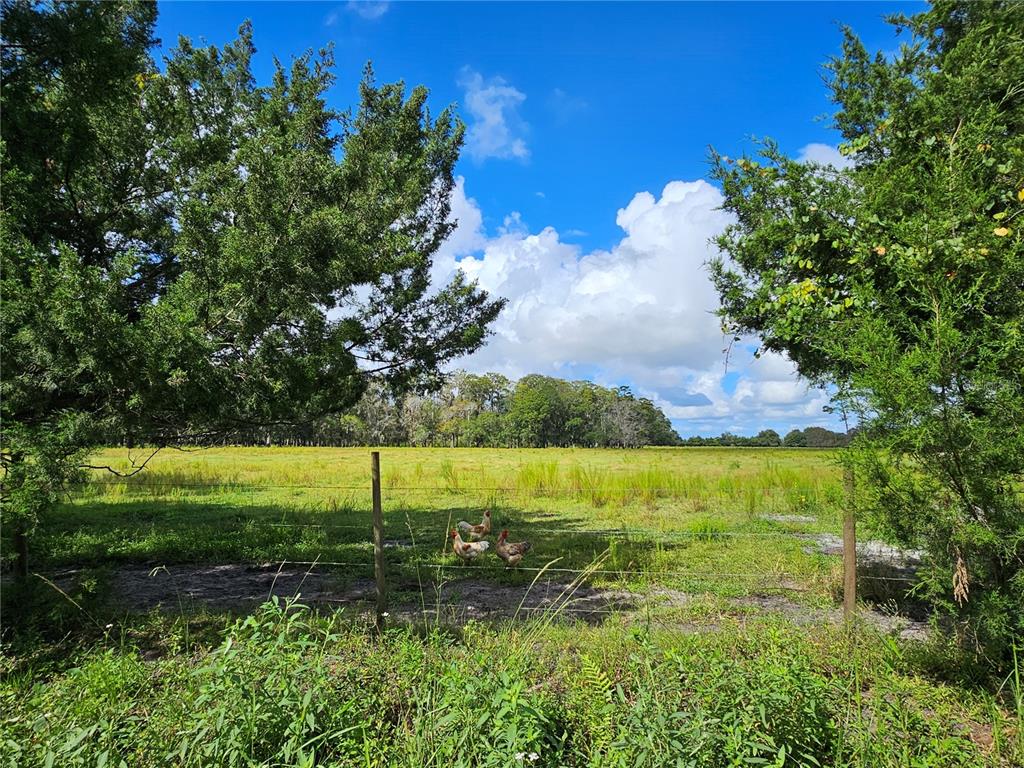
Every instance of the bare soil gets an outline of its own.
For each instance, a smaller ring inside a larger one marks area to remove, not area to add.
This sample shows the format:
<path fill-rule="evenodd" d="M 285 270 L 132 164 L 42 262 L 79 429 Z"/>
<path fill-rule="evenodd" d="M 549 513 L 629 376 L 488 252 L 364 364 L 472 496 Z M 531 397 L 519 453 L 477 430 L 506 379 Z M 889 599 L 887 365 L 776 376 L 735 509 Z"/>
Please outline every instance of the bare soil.
<path fill-rule="evenodd" d="M 211 565 L 124 566 L 109 572 L 108 593 L 114 606 L 134 613 L 154 610 L 194 612 L 198 610 L 246 612 L 275 595 L 282 598 L 298 596 L 305 605 L 346 609 L 358 614 L 374 609 L 376 593 L 372 578 L 346 578 L 345 573 L 276 565 L 219 564 Z M 393 618 L 404 621 L 437 620 L 462 624 L 469 620 L 503 619 L 555 612 L 559 620 L 579 620 L 596 625 L 614 615 L 638 618 L 645 604 L 680 608 L 698 599 L 697 595 L 660 587 L 647 594 L 581 585 L 574 589 L 569 583 L 555 579 L 538 581 L 529 591 L 526 586 L 501 584 L 475 578 L 457 576 L 441 583 L 400 583 L 393 586 L 388 609 Z M 798 625 L 843 621 L 841 609 L 811 607 L 778 595 L 754 595 L 726 600 L 723 615 L 744 619 L 760 616 L 781 616 Z M 928 624 L 874 610 L 864 612 L 864 620 L 884 631 L 919 640 L 928 634 Z M 84 573 L 76 569 L 53 574 L 51 579 L 63 589 L 71 591 Z M 715 628 L 715 621 L 698 623 L 678 622 L 682 631 L 701 631 Z"/>

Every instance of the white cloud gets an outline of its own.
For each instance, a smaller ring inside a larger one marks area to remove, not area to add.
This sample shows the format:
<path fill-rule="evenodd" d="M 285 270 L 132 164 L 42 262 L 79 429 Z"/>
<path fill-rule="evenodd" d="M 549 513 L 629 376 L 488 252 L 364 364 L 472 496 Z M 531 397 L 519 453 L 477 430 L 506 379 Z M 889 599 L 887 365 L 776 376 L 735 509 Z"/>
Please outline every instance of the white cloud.
<path fill-rule="evenodd" d="M 346 6 L 346 10 L 368 20 L 374 20 L 383 16 L 389 9 L 390 3 L 386 0 L 349 0 Z"/>
<path fill-rule="evenodd" d="M 495 324 L 495 334 L 484 348 L 456 365 L 475 371 L 494 370 L 516 377 L 533 372 L 572 378 L 589 378 L 605 385 L 631 384 L 636 392 L 657 401 L 685 432 L 716 433 L 729 429 L 755 431 L 763 426 L 795 423 L 834 425 L 834 420 L 821 412 L 829 397 L 808 387 L 785 357 L 769 352 L 755 360 L 747 343 L 732 351 L 731 376 L 726 376 L 723 349 L 726 345 L 714 313 L 719 302 L 704 266 L 715 250 L 709 241 L 729 221 L 719 189 L 703 181 L 668 183 L 659 196 L 639 192 L 615 216 L 624 236 L 608 250 L 584 251 L 550 227 L 531 233 L 516 212 L 509 215 L 493 237 L 486 235 L 477 203 L 466 195 L 464 179 L 459 179 L 453 199 L 453 213 L 460 225 L 435 262 L 434 278 L 441 282 L 459 267 L 488 291 L 508 299 L 508 305 Z"/>
<path fill-rule="evenodd" d="M 855 165 L 850 158 L 841 154 L 836 147 L 821 143 L 812 143 L 803 147 L 798 154 L 797 160 L 801 162 L 812 162 L 824 165 L 831 165 L 840 170 L 851 168 Z"/>
<path fill-rule="evenodd" d="M 449 219 L 458 225 L 442 245 L 435 263 L 435 282 L 453 269 L 452 265 L 457 257 L 475 252 L 483 248 L 487 241 L 484 231 L 482 213 L 475 199 L 467 197 L 465 190 L 465 179 L 459 175 L 450 200 L 451 208 Z M 437 271 L 440 266 L 443 272 Z"/>
<path fill-rule="evenodd" d="M 465 66 L 460 75 L 458 84 L 464 91 L 464 107 L 469 116 L 466 146 L 469 155 L 478 162 L 488 158 L 515 159 L 525 160 L 530 156 L 525 137 L 528 127 L 519 114 L 519 108 L 527 96 L 500 77 L 485 78 L 479 73 Z"/>

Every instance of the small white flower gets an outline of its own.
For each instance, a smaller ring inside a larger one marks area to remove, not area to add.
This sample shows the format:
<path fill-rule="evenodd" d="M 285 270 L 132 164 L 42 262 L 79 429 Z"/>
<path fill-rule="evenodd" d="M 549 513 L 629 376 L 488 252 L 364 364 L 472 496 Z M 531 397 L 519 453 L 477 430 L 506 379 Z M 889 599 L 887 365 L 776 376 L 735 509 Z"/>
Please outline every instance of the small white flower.
<path fill-rule="evenodd" d="M 381 616 L 385 618 L 390 616 L 390 613 L 388 612 L 383 612 Z"/>
<path fill-rule="evenodd" d="M 108 629 L 112 628 L 113 626 L 113 624 L 112 623 L 108 623 L 105 628 Z"/>
<path fill-rule="evenodd" d="M 526 752 L 517 752 L 515 755 L 515 759 L 518 761 L 523 761 L 523 760 L 526 756 Z"/>
<path fill-rule="evenodd" d="M 535 752 L 531 752 L 530 754 L 529 752 L 528 759 L 532 762 L 533 762 L 539 759 L 539 754 Z"/>

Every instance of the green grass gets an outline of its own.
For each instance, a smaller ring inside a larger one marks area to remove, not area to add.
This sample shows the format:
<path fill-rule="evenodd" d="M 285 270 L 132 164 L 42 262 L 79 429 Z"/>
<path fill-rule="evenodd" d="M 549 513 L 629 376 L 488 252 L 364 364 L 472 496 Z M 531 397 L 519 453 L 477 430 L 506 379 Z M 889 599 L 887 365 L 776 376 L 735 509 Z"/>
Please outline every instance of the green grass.
<path fill-rule="evenodd" d="M 341 579 L 371 575 L 369 453 L 366 449 L 229 449 L 160 453 L 146 471 L 124 482 L 100 473 L 44 520 L 32 541 L 35 570 L 78 568 L 78 584 L 65 595 L 38 580 L 26 588 L 5 587 L 0 684 L 0 766 L 722 766 L 1012 766 L 1024 764 L 1024 701 L 1018 668 L 998 680 L 978 677 L 980 666 L 939 639 L 907 643 L 865 627 L 854 632 L 822 621 L 798 624 L 760 611 L 748 598 L 778 591 L 803 604 L 835 606 L 840 559 L 811 553 L 796 533 L 839 533 L 843 494 L 832 453 L 800 450 L 706 449 L 621 451 L 383 449 L 382 454 L 386 537 L 409 545 L 386 550 L 396 598 L 432 603 L 432 584 L 420 580 L 416 565 L 455 583 L 463 576 L 528 588 L 537 571 L 506 571 L 494 556 L 470 570 L 459 567 L 445 548 L 447 527 L 493 508 L 496 526 L 535 543 L 526 566 L 588 570 L 587 582 L 650 594 L 640 610 L 607 614 L 599 625 L 581 624 L 565 606 L 509 622 L 448 626 L 433 618 L 378 634 L 362 613 L 266 606 L 242 618 L 185 605 L 141 615 L 121 612 L 106 599 L 118 567 L 127 564 L 270 562 L 281 559 L 360 564 L 329 569 Z M 126 450 L 96 455 L 95 463 L 130 466 Z M 684 591 L 687 599 L 661 602 L 667 587 Z"/>
<path fill-rule="evenodd" d="M 961 662 L 951 648 L 939 645 L 907 648 L 870 632 L 855 636 L 828 625 L 802 630 L 773 620 L 724 624 L 714 632 L 682 634 L 657 628 L 583 628 L 539 621 L 496 628 L 470 624 L 457 633 L 396 629 L 377 637 L 338 614 L 320 618 L 300 609 L 268 605 L 252 616 L 189 641 L 181 622 L 151 616 L 147 622 L 108 630 L 105 638 L 71 660 L 41 669 L 9 669 L 0 681 L 0 708 L 4 712 L 0 759 L 4 765 L 256 766 L 744 766 L 1013 766 L 1024 756 L 1020 725 L 1010 702 L 963 681 L 942 682 L 935 669 L 955 669 Z M 160 637 L 161 653 L 152 654 L 152 637 Z"/>
<path fill-rule="evenodd" d="M 662 585 L 723 594 L 742 594 L 790 585 L 812 599 L 831 599 L 838 585 L 837 560 L 806 553 L 807 542 L 781 533 L 838 531 L 843 492 L 831 453 L 815 451 L 716 449 L 580 450 L 386 449 L 381 452 L 386 538 L 418 544 L 389 551 L 389 564 L 399 575 L 412 573 L 412 567 L 453 562 L 445 549 L 447 529 L 460 519 L 477 521 L 485 508 L 493 508 L 496 530 L 509 527 L 513 539 L 527 538 L 535 545 L 525 566 L 538 567 L 558 558 L 558 568 L 580 569 L 611 548 L 613 573 L 596 573 L 596 581 Z M 233 448 L 159 454 L 144 472 L 124 481 L 102 472 L 45 520 L 32 543 L 39 567 L 143 563 L 312 561 L 366 564 L 344 570 L 350 575 L 369 575 L 372 556 L 368 450 L 362 449 Z M 507 572 L 495 557 L 480 562 L 488 579 L 525 584 L 533 577 L 530 571 Z M 126 450 L 107 450 L 94 457 L 94 463 L 128 468 L 130 459 Z M 766 517 L 780 514 L 806 517 L 801 523 L 774 522 Z"/>

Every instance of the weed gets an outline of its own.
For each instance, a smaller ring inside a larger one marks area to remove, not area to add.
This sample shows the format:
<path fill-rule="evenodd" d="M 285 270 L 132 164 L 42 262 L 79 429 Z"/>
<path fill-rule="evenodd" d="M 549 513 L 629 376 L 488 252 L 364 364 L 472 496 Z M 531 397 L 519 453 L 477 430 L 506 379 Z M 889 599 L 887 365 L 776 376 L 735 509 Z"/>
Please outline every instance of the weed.
<path fill-rule="evenodd" d="M 449 460 L 445 459 L 440 463 L 440 472 L 444 487 L 447 492 L 455 494 L 460 493 L 460 484 L 458 471 L 453 463 Z"/>
<path fill-rule="evenodd" d="M 689 530 L 693 535 L 695 540 L 709 542 L 721 540 L 726 530 L 722 523 L 709 516 L 704 516 L 696 520 L 689 526 Z"/>

